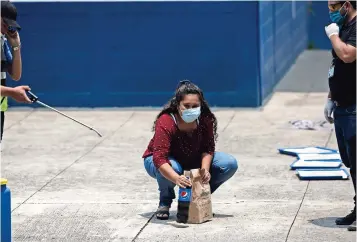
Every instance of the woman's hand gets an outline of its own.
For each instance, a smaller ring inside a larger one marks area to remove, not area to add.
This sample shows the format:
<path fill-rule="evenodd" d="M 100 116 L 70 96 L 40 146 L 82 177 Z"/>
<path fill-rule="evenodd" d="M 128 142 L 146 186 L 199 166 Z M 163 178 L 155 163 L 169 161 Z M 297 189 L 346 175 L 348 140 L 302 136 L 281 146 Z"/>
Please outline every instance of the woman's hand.
<path fill-rule="evenodd" d="M 12 47 L 19 47 L 21 44 L 20 37 L 17 31 L 16 31 L 12 33 L 8 32 L 6 35 L 6 36 L 8 40 L 8 41 Z"/>
<path fill-rule="evenodd" d="M 164 163 L 159 169 L 159 171 L 165 178 L 174 183 L 180 187 L 185 188 L 188 186 L 192 186 L 192 182 L 183 175 L 180 175 L 173 169 L 169 163 Z"/>
<path fill-rule="evenodd" d="M 177 177 L 175 181 L 175 184 L 182 188 L 191 187 L 192 185 L 191 181 L 184 176 L 185 175 L 181 175 Z"/>
<path fill-rule="evenodd" d="M 211 177 L 211 176 L 208 170 L 204 169 L 201 169 L 205 172 L 203 172 L 202 181 L 203 184 L 206 184 L 210 181 Z"/>

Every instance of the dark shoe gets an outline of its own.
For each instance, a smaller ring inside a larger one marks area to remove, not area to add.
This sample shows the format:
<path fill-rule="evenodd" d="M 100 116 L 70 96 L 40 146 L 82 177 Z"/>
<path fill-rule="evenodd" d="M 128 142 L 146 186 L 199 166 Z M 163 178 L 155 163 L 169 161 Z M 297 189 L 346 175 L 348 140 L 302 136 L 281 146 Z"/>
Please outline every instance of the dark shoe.
<path fill-rule="evenodd" d="M 355 221 L 348 227 L 348 231 L 356 231 L 356 221 Z"/>
<path fill-rule="evenodd" d="M 356 210 L 352 210 L 352 212 L 346 216 L 345 217 L 336 219 L 335 223 L 337 224 L 335 225 L 350 225 L 354 222 L 356 221 Z"/>
<path fill-rule="evenodd" d="M 156 218 L 160 220 L 168 220 L 169 218 L 169 214 L 170 216 L 169 211 L 170 207 L 166 206 L 159 206 L 159 207 L 156 212 Z"/>

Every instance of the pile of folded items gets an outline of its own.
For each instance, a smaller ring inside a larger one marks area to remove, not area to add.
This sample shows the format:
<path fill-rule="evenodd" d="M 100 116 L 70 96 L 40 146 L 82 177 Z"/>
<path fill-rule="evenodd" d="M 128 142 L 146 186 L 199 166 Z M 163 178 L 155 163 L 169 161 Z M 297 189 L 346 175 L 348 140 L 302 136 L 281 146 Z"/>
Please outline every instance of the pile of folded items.
<path fill-rule="evenodd" d="M 319 147 L 297 147 L 293 148 L 282 148 L 278 149 L 279 153 L 282 154 L 293 156 L 297 158 L 290 166 L 291 169 L 296 171 L 297 176 L 302 180 L 344 180 L 349 179 L 349 174 L 346 169 L 342 167 L 342 161 L 339 152 L 336 150 L 327 148 Z"/>

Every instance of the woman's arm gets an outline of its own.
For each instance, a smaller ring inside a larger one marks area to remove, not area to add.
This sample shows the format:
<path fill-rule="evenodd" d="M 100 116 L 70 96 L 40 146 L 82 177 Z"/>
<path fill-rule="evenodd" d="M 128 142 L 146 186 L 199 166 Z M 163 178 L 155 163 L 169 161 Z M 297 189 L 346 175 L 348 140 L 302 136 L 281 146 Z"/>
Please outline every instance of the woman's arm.
<path fill-rule="evenodd" d="M 3 99 L 5 97 L 10 97 L 14 99 L 18 102 L 28 103 L 32 103 L 32 102 L 28 97 L 26 93 L 26 91 L 27 91 L 31 90 L 29 86 L 25 86 L 9 87 L 3 86 L 1 85 L 0 93 Z"/>
<path fill-rule="evenodd" d="M 9 87 L 1 85 L 1 86 L 0 90 L 1 96 L 8 97 L 12 97 L 14 93 L 14 89 L 11 87 Z"/>
<path fill-rule="evenodd" d="M 172 126 L 166 116 L 160 116 L 156 123 L 153 144 L 153 160 L 156 167 L 165 178 L 173 182 L 177 179 L 178 175 L 171 166 L 170 162 L 168 158 L 170 151 L 173 129 L 172 131 Z"/>
<path fill-rule="evenodd" d="M 19 49 L 13 51 L 13 59 L 11 64 L 9 64 L 8 68 L 8 72 L 13 80 L 18 81 L 19 81 L 22 75 L 22 62 L 20 50 L 20 47 L 18 47 Z"/>
<path fill-rule="evenodd" d="M 203 153 L 202 155 L 202 159 L 201 168 L 206 170 L 209 171 L 211 166 L 212 158 L 213 160 L 213 155 L 207 153 Z"/>
<path fill-rule="evenodd" d="M 21 49 L 21 45 L 20 38 L 18 32 L 14 32 L 16 33 L 7 36 L 7 40 L 5 42 L 4 47 L 6 50 L 8 61 L 9 59 L 8 66 L 8 72 L 13 80 L 18 81 L 20 80 L 22 73 L 22 66 Z M 11 51 L 10 49 L 12 49 L 12 53 Z M 10 44 L 11 46 L 8 45 Z"/>
<path fill-rule="evenodd" d="M 179 175 L 172 167 L 170 162 L 168 158 L 170 151 L 172 136 L 174 127 L 171 122 L 172 120 L 168 119 L 168 117 L 160 117 L 157 121 L 156 128 L 155 126 L 154 144 L 153 159 L 155 166 L 164 177 L 170 181 L 181 187 L 191 186 L 192 185 L 190 181 L 186 179 L 183 175 Z"/>
<path fill-rule="evenodd" d="M 161 165 L 159 169 L 160 173 L 167 179 L 174 183 L 176 183 L 177 179 L 181 176 L 178 174 L 177 174 L 171 166 L 170 164 L 166 163 L 162 165 Z"/>
<path fill-rule="evenodd" d="M 184 188 L 189 187 L 193 186 L 192 185 L 191 181 L 187 179 L 184 175 L 181 175 L 177 174 L 169 164 L 166 163 L 161 166 L 160 166 L 159 170 L 160 172 L 164 177 L 180 187 Z"/>

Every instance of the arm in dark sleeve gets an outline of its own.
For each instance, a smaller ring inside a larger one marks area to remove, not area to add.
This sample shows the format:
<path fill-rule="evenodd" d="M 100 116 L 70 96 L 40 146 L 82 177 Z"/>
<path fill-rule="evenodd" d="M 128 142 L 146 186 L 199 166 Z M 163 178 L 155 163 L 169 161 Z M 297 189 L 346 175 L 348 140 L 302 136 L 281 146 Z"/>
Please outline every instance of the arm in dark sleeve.
<path fill-rule="evenodd" d="M 204 119 L 205 127 L 205 131 L 203 135 L 202 152 L 203 153 L 207 153 L 211 155 L 214 155 L 215 149 L 214 130 L 213 127 L 213 123 L 212 119 L 208 118 L 206 118 Z"/>
<path fill-rule="evenodd" d="M 354 26 L 354 28 L 352 28 L 349 36 L 346 42 L 346 44 L 348 44 L 354 47 L 356 47 L 356 26 Z"/>
<path fill-rule="evenodd" d="M 340 39 L 340 37 L 336 35 L 332 35 L 330 38 L 333 49 L 337 57 L 345 63 L 351 63 L 355 61 L 356 59 L 356 33 L 355 24 L 349 31 L 347 40 L 344 40 Z"/>
<path fill-rule="evenodd" d="M 155 129 L 155 133 L 153 143 L 153 160 L 154 164 L 157 169 L 164 164 L 167 163 L 171 165 L 168 158 L 170 150 L 171 142 L 172 129 L 170 123 L 169 124 L 165 118 L 166 117 L 160 117 L 157 121 Z"/>

